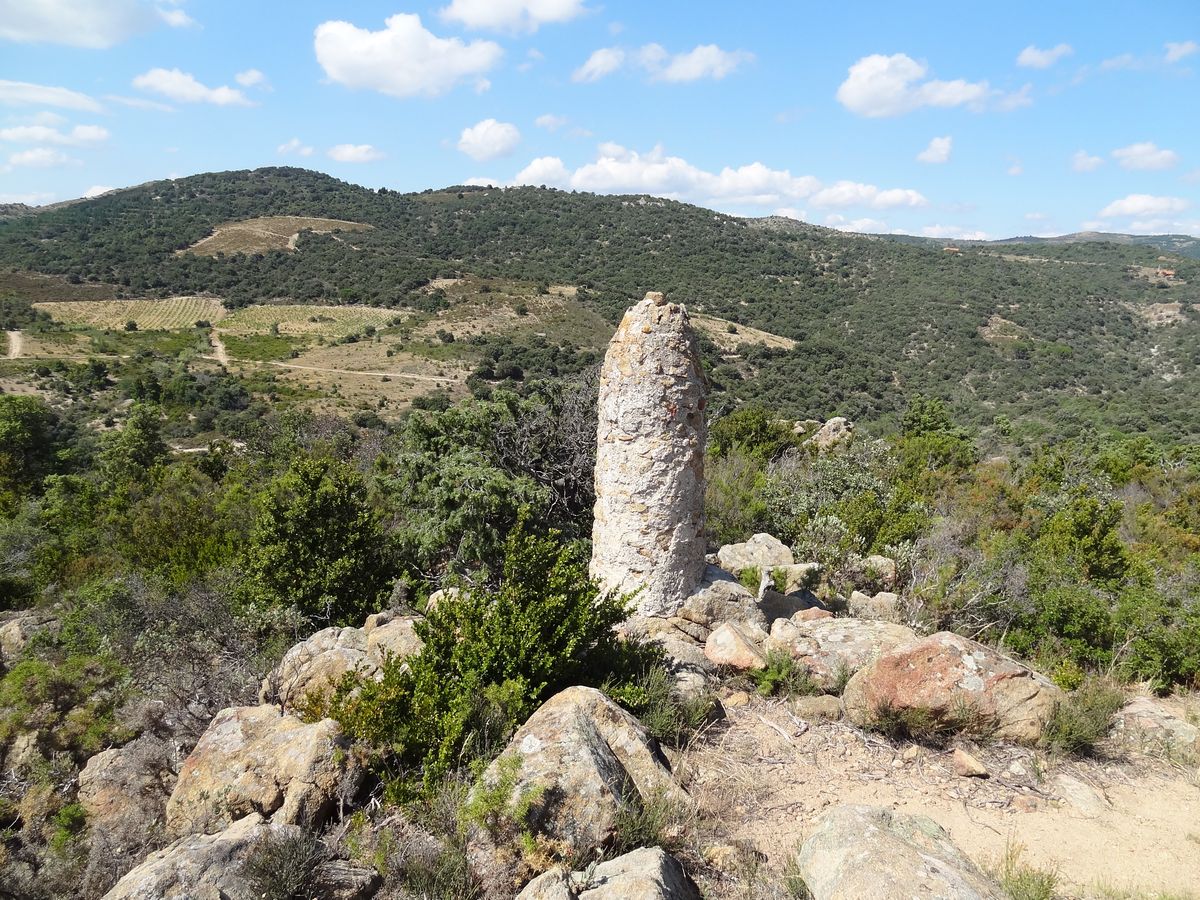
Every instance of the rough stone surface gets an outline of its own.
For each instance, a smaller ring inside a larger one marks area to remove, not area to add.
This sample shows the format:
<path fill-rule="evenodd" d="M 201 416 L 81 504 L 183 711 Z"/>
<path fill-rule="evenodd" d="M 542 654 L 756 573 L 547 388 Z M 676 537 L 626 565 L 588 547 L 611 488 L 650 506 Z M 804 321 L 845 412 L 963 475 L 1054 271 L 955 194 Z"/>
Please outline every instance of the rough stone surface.
<path fill-rule="evenodd" d="M 842 705 L 839 698 L 831 695 L 819 695 L 815 696 L 799 697 L 792 702 L 792 709 L 795 715 L 802 719 L 834 721 L 840 720 L 843 715 Z"/>
<path fill-rule="evenodd" d="M 676 782 L 666 760 L 638 721 L 598 690 L 574 686 L 555 695 L 530 717 L 483 775 L 484 783 L 496 783 L 508 760 L 517 757 L 520 766 L 512 795 L 514 801 L 536 791 L 540 795 L 530 814 L 530 828 L 584 856 L 613 836 L 620 806 L 637 798 L 647 799 L 659 795 L 690 803 L 690 798 Z M 505 893 L 502 881 L 519 873 L 507 855 L 512 849 L 495 844 L 484 830 L 474 829 L 467 846 L 473 867 L 493 889 L 494 896 L 512 896 L 517 885 L 509 884 Z"/>
<path fill-rule="evenodd" d="M 853 437 L 854 424 L 844 417 L 835 417 L 825 422 L 812 436 L 805 440 L 804 444 L 812 444 L 821 450 L 826 450 L 848 441 Z"/>
<path fill-rule="evenodd" d="M 774 568 L 794 565 L 794 558 L 790 549 L 775 537 L 765 533 L 754 534 L 747 542 L 725 545 L 720 548 L 717 555 L 719 565 L 724 569 L 738 576 L 744 571 L 753 568 L 762 573 L 768 573 Z"/>
<path fill-rule="evenodd" d="M 755 631 L 746 626 L 726 623 L 712 631 L 706 642 L 704 650 L 705 655 L 714 665 L 730 667 L 739 670 L 754 669 L 762 669 L 766 667 L 766 657 L 761 647 L 767 636 L 766 631 Z"/>
<path fill-rule="evenodd" d="M 165 824 L 165 807 L 175 782 L 171 749 L 168 743 L 143 735 L 123 747 L 104 751 L 89 758 L 79 777 L 78 800 L 85 810 L 91 828 L 110 834 L 119 831 L 142 836 L 148 832 L 162 829 Z"/>
<path fill-rule="evenodd" d="M 872 596 L 859 591 L 853 591 L 849 598 L 847 606 L 849 615 L 856 618 L 892 622 L 899 622 L 899 597 L 894 593 L 881 591 Z"/>
<path fill-rule="evenodd" d="M 601 371 L 599 389 L 592 574 L 605 589 L 626 593 L 641 589 L 634 600 L 639 615 L 672 616 L 697 587 L 705 573 L 704 497 L 705 387 L 697 341 L 685 308 L 653 293 L 628 310 L 610 343 Z"/>
<path fill-rule="evenodd" d="M 658 847 L 639 849 L 601 864 L 593 871 L 587 887 L 578 894 L 580 900 L 700 900 L 701 895 L 678 861 Z"/>
<path fill-rule="evenodd" d="M 956 775 L 963 777 L 980 777 L 985 778 L 989 776 L 988 770 L 978 759 L 961 748 L 956 748 L 952 755 L 952 767 Z"/>
<path fill-rule="evenodd" d="M 363 627 L 332 627 L 321 630 L 289 649 L 277 667 L 264 680 L 260 688 L 259 699 L 261 703 L 278 702 L 287 712 L 298 709 L 309 694 L 331 692 L 346 672 L 357 671 L 368 678 L 379 678 L 382 672 L 381 667 L 387 654 L 403 658 L 416 655 L 424 645 L 415 632 L 415 625 L 422 617 L 384 612 L 368 616 Z"/>
<path fill-rule="evenodd" d="M 783 594 L 771 589 L 764 589 L 758 604 L 760 609 L 767 621 L 772 622 L 780 618 L 791 618 L 801 612 L 811 609 L 824 609 L 824 606 L 812 591 L 802 590 L 793 593 Z"/>
<path fill-rule="evenodd" d="M 952 721 L 966 710 L 994 729 L 994 737 L 1024 743 L 1035 743 L 1063 693 L 1049 679 L 979 643 L 948 632 L 942 632 L 918 641 L 891 649 L 855 674 L 848 684 L 843 697 L 848 718 L 859 725 L 869 725 L 885 706 L 899 712 L 922 709 L 938 721 Z"/>
<path fill-rule="evenodd" d="M 819 607 L 810 607 L 793 614 L 791 620 L 796 623 L 807 622 L 833 618 L 833 613 L 826 609 Z"/>
<path fill-rule="evenodd" d="M 864 569 L 868 576 L 872 577 L 885 587 L 890 587 L 895 585 L 897 578 L 897 564 L 894 559 L 880 555 L 872 555 L 866 557 L 864 561 Z"/>
<path fill-rule="evenodd" d="M 0 657 L 6 660 L 12 660 L 20 654 L 33 636 L 43 631 L 57 631 L 59 624 L 54 615 L 33 611 L 22 611 L 0 624 Z"/>
<path fill-rule="evenodd" d="M 378 673 L 378 664 L 367 656 L 367 638 L 363 629 L 352 627 L 332 627 L 321 630 L 289 649 L 273 672 L 266 677 L 260 689 L 259 700 L 264 703 L 276 700 L 288 710 L 295 709 L 309 693 L 316 691 L 330 692 L 346 672 L 358 670 L 370 677 Z"/>
<path fill-rule="evenodd" d="M 823 690 L 834 690 L 846 678 L 887 651 L 916 640 L 916 633 L 906 627 L 890 623 L 848 618 L 826 618 L 807 621 L 794 619 L 776 619 L 771 628 L 769 645 L 784 648 L 805 665 Z"/>
<path fill-rule="evenodd" d="M 676 859 L 657 847 L 639 849 L 598 865 L 589 873 L 577 872 L 572 875 L 560 868 L 547 871 L 529 883 L 517 896 L 517 900 L 631 900 L 700 900 L 699 891 Z"/>
<path fill-rule="evenodd" d="M 1200 757 L 1200 728 L 1178 715 L 1160 700 L 1148 697 L 1139 697 L 1126 704 L 1114 717 L 1113 735 L 1123 745 L 1140 751 L 1185 759 Z"/>
<path fill-rule="evenodd" d="M 176 898 L 180 900 L 222 900 L 226 898 L 248 898 L 249 890 L 240 872 L 243 862 L 258 841 L 269 833 L 284 834 L 300 830 L 284 825 L 269 824 L 258 814 L 252 812 L 215 835 L 188 835 L 177 840 L 163 850 L 150 854 L 145 861 L 127 874 L 104 896 L 104 900 L 157 900 L 161 898 Z"/>
<path fill-rule="evenodd" d="M 381 665 L 387 655 L 404 658 L 419 655 L 425 644 L 415 632 L 415 625 L 422 619 L 414 616 L 397 616 L 372 628 L 364 628 L 366 635 L 366 652 L 371 662 Z"/>
<path fill-rule="evenodd" d="M 833 808 L 820 818 L 798 854 L 798 866 L 814 900 L 890 900 L 914 898 L 925 900 L 1000 900 L 1004 895 L 958 848 L 943 829 L 927 817 L 893 814 L 890 810 L 872 806 L 846 805 Z"/>
<path fill-rule="evenodd" d="M 798 563 L 786 566 L 775 567 L 774 572 L 783 575 L 783 593 L 788 594 L 806 590 L 814 584 L 820 572 L 820 564 L 812 562 Z"/>
<path fill-rule="evenodd" d="M 177 783 L 166 806 L 168 832 L 174 835 L 202 832 L 213 833 L 252 812 L 272 818 L 276 822 L 320 827 L 334 807 L 338 797 L 354 793 L 362 775 L 336 722 L 328 719 L 308 725 L 272 706 L 226 708 L 217 714 L 181 768 Z"/>

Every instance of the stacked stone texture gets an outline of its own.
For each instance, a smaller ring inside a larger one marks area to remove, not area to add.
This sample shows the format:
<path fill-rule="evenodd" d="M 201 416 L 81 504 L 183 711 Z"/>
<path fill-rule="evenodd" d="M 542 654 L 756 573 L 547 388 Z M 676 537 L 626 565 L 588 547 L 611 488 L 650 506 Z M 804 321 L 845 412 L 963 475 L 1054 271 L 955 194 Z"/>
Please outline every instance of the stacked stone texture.
<path fill-rule="evenodd" d="M 704 503 L 705 387 L 696 338 L 683 305 L 666 302 L 662 294 L 652 293 L 627 311 L 607 351 L 600 378 L 597 460 L 595 470 L 596 496 L 591 573 L 606 589 L 624 593 L 636 591 L 636 612 L 642 616 L 672 616 L 701 583 L 705 570 Z"/>

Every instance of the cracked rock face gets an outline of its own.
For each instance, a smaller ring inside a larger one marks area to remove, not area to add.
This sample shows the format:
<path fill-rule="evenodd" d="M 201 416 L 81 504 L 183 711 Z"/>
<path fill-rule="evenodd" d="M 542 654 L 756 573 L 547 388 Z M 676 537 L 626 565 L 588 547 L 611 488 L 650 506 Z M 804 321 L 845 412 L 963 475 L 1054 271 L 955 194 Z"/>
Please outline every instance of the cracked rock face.
<path fill-rule="evenodd" d="M 661 294 L 652 293 L 626 313 L 607 350 L 600 379 L 595 516 L 591 573 L 605 589 L 626 593 L 641 589 L 635 599 L 637 614 L 645 616 L 672 616 L 696 589 L 705 573 L 703 449 L 706 441 L 705 388 L 696 339 L 683 305 L 666 302 Z"/>

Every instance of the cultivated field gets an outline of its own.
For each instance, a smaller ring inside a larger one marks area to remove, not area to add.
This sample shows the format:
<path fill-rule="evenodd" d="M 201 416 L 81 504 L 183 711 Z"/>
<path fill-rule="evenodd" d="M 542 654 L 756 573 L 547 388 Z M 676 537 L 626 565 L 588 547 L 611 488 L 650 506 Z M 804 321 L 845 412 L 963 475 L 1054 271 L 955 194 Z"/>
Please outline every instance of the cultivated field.
<path fill-rule="evenodd" d="M 199 321 L 217 322 L 227 314 L 219 300 L 210 297 L 180 296 L 161 300 L 122 300 L 43 302 L 33 304 L 36 308 L 50 315 L 54 320 L 69 326 L 81 326 L 119 330 L 129 321 L 134 321 L 140 330 L 177 330 L 191 328 Z"/>
<path fill-rule="evenodd" d="M 725 319 L 693 313 L 690 317 L 693 325 L 724 351 L 733 351 L 739 344 L 758 344 L 770 348 L 793 349 L 797 343 L 792 339 L 748 326 L 733 323 Z"/>
<path fill-rule="evenodd" d="M 332 340 L 360 332 L 367 326 L 383 328 L 396 319 L 405 315 L 403 311 L 356 306 L 270 305 L 258 305 L 239 309 L 226 316 L 220 323 L 221 332 L 231 334 L 261 334 L 270 332 L 273 326 L 277 326 L 279 334 L 306 335 L 322 335 Z"/>
<path fill-rule="evenodd" d="M 226 223 L 215 228 L 214 233 L 181 252 L 213 256 L 219 253 L 230 254 L 264 252 L 275 250 L 295 251 L 299 234 L 305 230 L 321 233 L 364 231 L 373 227 L 365 224 L 350 221 L 312 217 L 286 216 L 271 216 Z"/>

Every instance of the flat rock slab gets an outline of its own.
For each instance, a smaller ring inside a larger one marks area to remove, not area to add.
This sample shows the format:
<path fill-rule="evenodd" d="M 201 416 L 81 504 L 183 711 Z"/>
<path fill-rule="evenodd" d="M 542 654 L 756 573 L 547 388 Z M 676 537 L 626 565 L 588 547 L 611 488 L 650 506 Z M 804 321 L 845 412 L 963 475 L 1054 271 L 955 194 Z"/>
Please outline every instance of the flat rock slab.
<path fill-rule="evenodd" d="M 757 569 L 760 574 L 768 573 L 776 567 L 791 567 L 795 562 L 792 552 L 786 545 L 770 534 L 758 533 L 745 542 L 725 545 L 718 550 L 717 557 L 719 565 L 724 569 L 738 576 L 748 569 Z"/>
<path fill-rule="evenodd" d="M 814 900 L 893 900 L 913 898 L 924 900 L 1001 900 L 1005 895 L 963 854 L 939 825 L 927 817 L 899 815 L 880 807 L 849 805 L 835 807 L 819 819 L 800 851 L 796 862 Z"/>
<path fill-rule="evenodd" d="M 806 666 L 823 690 L 834 691 L 844 684 L 847 678 L 888 651 L 916 640 L 916 635 L 911 629 L 897 624 L 849 618 L 823 618 L 807 621 L 801 613 L 791 619 L 776 619 L 772 626 L 768 645 L 785 649 Z"/>

